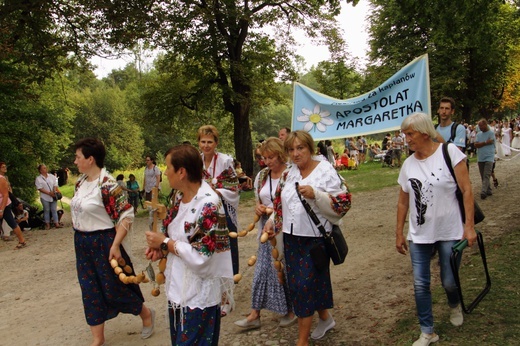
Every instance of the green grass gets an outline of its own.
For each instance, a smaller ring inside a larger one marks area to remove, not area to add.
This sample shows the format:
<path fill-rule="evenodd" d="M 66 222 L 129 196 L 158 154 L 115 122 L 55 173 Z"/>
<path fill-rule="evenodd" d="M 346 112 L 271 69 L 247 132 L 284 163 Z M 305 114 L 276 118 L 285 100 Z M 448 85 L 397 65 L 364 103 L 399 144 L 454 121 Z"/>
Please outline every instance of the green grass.
<path fill-rule="evenodd" d="M 382 167 L 381 162 L 369 162 L 359 165 L 358 170 L 344 170 L 339 172 L 344 178 L 349 188 L 350 192 L 360 192 L 375 191 L 386 187 L 397 186 L 397 180 L 399 173 L 399 168 Z"/>
<path fill-rule="evenodd" d="M 505 233 L 489 241 L 484 238 L 488 266 L 492 284 L 489 292 L 471 314 L 464 314 L 465 321 L 462 327 L 453 327 L 449 322 L 449 312 L 444 291 L 439 284 L 432 286 L 433 304 L 436 331 L 441 337 L 440 341 L 454 345 L 518 345 L 520 338 L 520 267 L 518 261 L 520 254 L 520 229 L 505 232 Z M 481 258 L 478 250 L 472 249 L 464 254 L 461 268 L 459 272 L 463 291 L 464 303 L 468 306 L 482 289 L 486 283 Z M 410 344 L 419 336 L 419 326 L 413 309 L 401 319 L 391 335 L 392 344 L 399 345 Z"/>
<path fill-rule="evenodd" d="M 397 186 L 397 180 L 399 173 L 399 168 L 382 167 L 380 162 L 368 162 L 362 165 L 356 170 L 345 170 L 339 171 L 339 174 L 344 177 L 347 184 L 351 192 L 360 192 L 373 191 L 392 186 Z M 254 191 L 242 191 L 240 194 L 240 203 L 247 203 L 254 199 Z"/>

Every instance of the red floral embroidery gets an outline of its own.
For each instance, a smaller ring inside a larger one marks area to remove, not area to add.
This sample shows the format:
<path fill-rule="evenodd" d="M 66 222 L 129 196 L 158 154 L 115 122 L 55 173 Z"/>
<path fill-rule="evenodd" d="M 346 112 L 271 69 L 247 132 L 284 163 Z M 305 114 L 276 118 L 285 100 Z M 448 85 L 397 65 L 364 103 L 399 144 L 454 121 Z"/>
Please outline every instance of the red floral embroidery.
<path fill-rule="evenodd" d="M 207 235 L 203 237 L 201 241 L 207 248 L 209 252 L 213 252 L 215 249 L 215 241 L 214 236 Z"/>

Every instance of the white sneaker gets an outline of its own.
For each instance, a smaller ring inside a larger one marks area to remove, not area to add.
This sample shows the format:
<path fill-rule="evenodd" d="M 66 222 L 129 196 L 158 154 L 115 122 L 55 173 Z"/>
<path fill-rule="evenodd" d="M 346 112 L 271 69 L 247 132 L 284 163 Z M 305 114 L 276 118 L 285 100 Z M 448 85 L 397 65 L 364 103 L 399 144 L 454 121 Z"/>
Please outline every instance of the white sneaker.
<path fill-rule="evenodd" d="M 328 316 L 327 320 L 323 320 L 319 319 L 317 327 L 314 330 L 311 334 L 311 338 L 315 340 L 321 339 L 326 333 L 329 330 L 335 327 L 335 322 L 330 313 L 329 314 L 329 318 Z"/>
<path fill-rule="evenodd" d="M 256 329 L 261 327 L 261 325 L 260 318 L 254 319 L 256 320 L 248 321 L 247 318 L 240 320 L 239 321 L 235 321 L 234 324 L 242 328 L 247 329 Z"/>
<path fill-rule="evenodd" d="M 426 346 L 430 345 L 430 344 L 438 341 L 439 340 L 439 336 L 438 335 L 434 333 L 430 334 L 421 333 L 420 337 L 413 343 L 413 346 Z"/>
<path fill-rule="evenodd" d="M 463 315 L 461 305 L 460 307 L 460 304 L 454 308 L 450 308 L 450 321 L 453 326 L 461 326 L 463 323 Z"/>

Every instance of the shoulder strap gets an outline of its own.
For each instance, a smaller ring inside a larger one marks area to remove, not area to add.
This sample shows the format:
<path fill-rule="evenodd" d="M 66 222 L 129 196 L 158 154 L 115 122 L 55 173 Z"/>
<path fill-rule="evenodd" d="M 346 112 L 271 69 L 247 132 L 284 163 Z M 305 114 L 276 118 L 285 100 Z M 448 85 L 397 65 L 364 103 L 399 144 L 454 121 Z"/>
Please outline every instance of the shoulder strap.
<path fill-rule="evenodd" d="M 456 135 L 458 124 L 455 122 L 454 121 L 451 127 L 451 134 L 450 138 L 448 142 L 449 142 L 453 143 L 454 139 L 455 141 Z"/>
<path fill-rule="evenodd" d="M 452 175 L 456 185 L 456 196 L 461 214 L 462 222 L 465 223 L 465 211 L 463 199 L 462 192 L 459 187 L 457 181 L 451 162 L 451 159 L 449 155 L 448 148 L 448 143 L 443 143 L 442 146 L 443 144 L 442 150 L 445 161 L 451 174 Z"/>
<path fill-rule="evenodd" d="M 457 182 L 456 177 L 454 173 L 454 170 L 451 163 L 451 159 L 449 155 L 448 148 L 448 144 L 450 143 L 443 143 L 442 145 L 442 149 L 443 155 L 445 162 L 448 167 L 449 170 L 455 181 L 456 184 Z"/>
<path fill-rule="evenodd" d="M 312 220 L 313 222 L 317 227 L 320 232 L 324 237 L 328 237 L 329 236 L 325 229 L 321 224 L 321 223 L 316 215 L 310 206 L 307 202 L 301 195 L 298 189 L 298 182 L 295 183 L 296 187 L 296 192 L 306 211 Z"/>

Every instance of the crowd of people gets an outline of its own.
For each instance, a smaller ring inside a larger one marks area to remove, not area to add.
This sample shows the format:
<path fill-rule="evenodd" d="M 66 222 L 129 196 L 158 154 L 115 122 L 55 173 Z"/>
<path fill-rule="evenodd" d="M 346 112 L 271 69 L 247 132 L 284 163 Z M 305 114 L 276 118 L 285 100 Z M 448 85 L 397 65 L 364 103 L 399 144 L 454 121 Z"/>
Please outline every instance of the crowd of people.
<path fill-rule="evenodd" d="M 345 139 L 343 154 L 336 153 L 330 139 L 316 143 L 309 133 L 282 128 L 276 137 L 267 138 L 255 147 L 255 179 L 246 175 L 233 157 L 217 150 L 220 137 L 217 128 L 211 125 L 201 126 L 197 133 L 197 148 L 188 142 L 166 150 L 164 173 L 160 170 L 152 156 L 146 156 L 142 186 L 131 173 L 127 181 L 121 173 L 115 180 L 104 167 L 106 151 L 102 142 L 95 138 L 85 138 L 75 144 L 75 164 L 80 174 L 70 203 L 77 271 L 86 321 L 92 331 L 92 346 L 105 345 L 105 322 L 122 312 L 139 316 L 142 322 L 141 339 L 152 337 L 155 325 L 155 311 L 147 306 L 138 284 L 125 282 L 114 271 L 114 266 L 121 265 L 128 274 L 135 273 L 127 240 L 140 202 L 152 200 L 153 190 L 160 189 L 163 175 L 172 191 L 161 232 L 145 231 L 146 257 L 152 261 L 163 261 L 171 345 L 218 345 L 221 319 L 231 313 L 234 307 L 234 289 L 239 271 L 239 248 L 236 236 L 238 229 L 238 205 L 241 190 L 253 189 L 256 203 L 254 213 L 258 222 L 256 265 L 251 286 L 251 310 L 247 317 L 234 322 L 241 329 L 261 329 L 261 311 L 268 310 L 278 314 L 280 328 L 298 324 L 297 346 L 309 345 L 309 339 L 320 340 L 335 326 L 333 290 L 329 268 L 317 268 L 310 253 L 317 247 L 325 248 L 324 238 L 309 217 L 300 198 L 304 198 L 328 233 L 336 226 L 351 207 L 351 195 L 344 180 L 337 170 L 354 169 L 368 160 L 381 160 L 390 156 L 390 166 L 400 167 L 396 231 L 396 250 L 402 254 L 410 254 L 416 307 L 421 333 L 414 346 L 426 346 L 439 340 L 434 328 L 432 307 L 430 261 L 434 252 L 438 253 L 442 285 L 446 293 L 452 326 L 463 325 L 463 316 L 450 262 L 451 246 L 462 239 L 467 239 L 470 246 L 477 240 L 473 220 L 473 195 L 469 177 L 467 159 L 476 153 L 482 184 L 480 197 L 484 199 L 492 195 L 491 178 L 496 188 L 499 184 L 493 172 L 496 157 L 511 155 L 511 150 L 520 149 L 520 120 L 499 123 L 482 119 L 473 127 L 454 123 L 455 100 L 443 97 L 438 104 L 439 125 L 435 129 L 429 116 L 423 113 L 415 113 L 407 117 L 393 136 L 388 132 L 381 143 L 368 144 L 364 136 Z M 28 215 L 21 202 L 16 204 L 6 175 L 7 165 L 0 161 L 0 215 L 13 230 L 18 239 L 17 249 L 27 246 L 22 230 L 30 228 Z M 43 208 L 44 228 L 63 227 L 57 212 L 60 181 L 41 163 L 35 182 Z M 454 174 L 450 176 L 442 147 L 446 143 Z M 455 195 L 457 187 L 463 193 L 462 211 Z M 404 225 L 408 218 L 408 236 L 404 236 Z M 318 317 L 316 327 L 312 328 L 315 313 Z"/>

